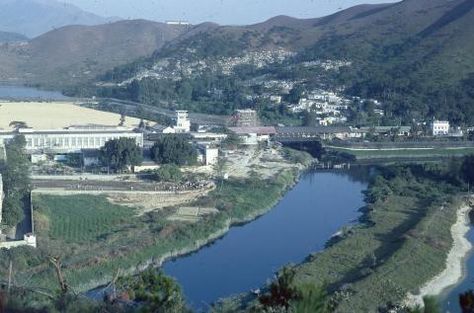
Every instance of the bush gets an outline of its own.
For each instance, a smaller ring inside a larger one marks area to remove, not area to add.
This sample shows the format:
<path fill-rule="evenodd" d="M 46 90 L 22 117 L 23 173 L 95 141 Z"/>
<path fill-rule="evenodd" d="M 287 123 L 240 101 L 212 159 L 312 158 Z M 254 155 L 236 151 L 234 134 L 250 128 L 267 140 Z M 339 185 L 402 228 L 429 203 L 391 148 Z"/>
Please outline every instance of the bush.
<path fill-rule="evenodd" d="M 177 165 L 173 164 L 164 164 L 158 169 L 153 172 L 153 179 L 157 181 L 168 182 L 174 182 L 176 183 L 181 181 L 183 177 L 183 175 L 180 169 Z"/>

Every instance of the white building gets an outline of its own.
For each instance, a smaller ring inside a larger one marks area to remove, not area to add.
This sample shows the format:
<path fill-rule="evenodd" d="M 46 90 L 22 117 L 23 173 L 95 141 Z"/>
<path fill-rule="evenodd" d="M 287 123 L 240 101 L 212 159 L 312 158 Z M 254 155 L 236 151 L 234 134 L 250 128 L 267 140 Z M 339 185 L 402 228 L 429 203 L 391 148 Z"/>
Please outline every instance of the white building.
<path fill-rule="evenodd" d="M 450 129 L 450 125 L 449 121 L 444 121 L 434 120 L 432 124 L 432 132 L 433 136 L 444 136 L 449 134 Z"/>
<path fill-rule="evenodd" d="M 189 111 L 183 110 L 177 110 L 176 113 L 176 124 L 175 129 L 174 127 L 176 133 L 189 133 L 191 128 L 191 123 L 189 119 L 188 112 Z"/>
<path fill-rule="evenodd" d="M 275 95 L 271 95 L 270 97 L 270 101 L 273 103 L 277 104 L 281 104 L 282 102 L 282 96 Z"/>
<path fill-rule="evenodd" d="M 217 148 L 206 146 L 205 151 L 205 165 L 214 165 L 218 163 L 219 151 Z"/>
<path fill-rule="evenodd" d="M 0 132 L 0 141 L 7 141 L 19 134 L 24 136 L 26 141 L 26 151 L 31 154 L 38 153 L 49 153 L 53 154 L 62 153 L 79 153 L 84 149 L 99 149 L 103 147 L 107 141 L 122 138 L 130 138 L 135 140 L 138 146 L 143 147 L 143 134 L 132 129 L 121 127 L 93 126 L 72 126 L 64 129 L 50 130 L 21 129 L 17 131 Z"/>

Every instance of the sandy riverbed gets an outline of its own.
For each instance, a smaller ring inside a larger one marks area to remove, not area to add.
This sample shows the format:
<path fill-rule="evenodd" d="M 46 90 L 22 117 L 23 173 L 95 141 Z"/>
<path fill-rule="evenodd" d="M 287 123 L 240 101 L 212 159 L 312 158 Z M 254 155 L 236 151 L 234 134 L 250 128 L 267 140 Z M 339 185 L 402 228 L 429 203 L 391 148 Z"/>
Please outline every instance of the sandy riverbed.
<path fill-rule="evenodd" d="M 120 115 L 118 114 L 100 111 L 95 110 L 78 106 L 71 102 L 12 102 L 0 101 L 0 129 L 9 130 L 12 128 L 8 125 L 13 121 L 23 121 L 30 127 L 37 129 L 55 129 L 67 127 L 73 125 L 98 124 L 112 126 L 117 126 L 120 121 Z M 135 127 L 139 124 L 140 120 L 135 118 L 127 117 L 124 126 Z"/>
<path fill-rule="evenodd" d="M 451 227 L 451 232 L 453 239 L 453 245 L 446 259 L 446 268 L 439 274 L 421 288 L 418 295 L 409 295 L 408 300 L 409 306 L 420 305 L 423 303 L 422 298 L 425 296 L 436 296 L 441 294 L 445 289 L 458 283 L 464 276 L 464 261 L 472 247 L 472 246 L 466 236 L 470 228 L 468 213 L 471 209 L 467 202 L 458 210 L 456 223 Z"/>

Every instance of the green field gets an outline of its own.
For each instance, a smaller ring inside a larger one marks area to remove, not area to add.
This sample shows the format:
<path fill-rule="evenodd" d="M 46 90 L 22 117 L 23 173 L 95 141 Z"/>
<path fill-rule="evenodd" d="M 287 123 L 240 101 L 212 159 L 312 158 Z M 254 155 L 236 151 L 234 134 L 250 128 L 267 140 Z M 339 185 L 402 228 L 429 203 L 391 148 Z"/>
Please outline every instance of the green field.
<path fill-rule="evenodd" d="M 119 226 L 125 223 L 135 215 L 134 209 L 112 204 L 104 197 L 96 197 L 84 195 L 63 197 L 59 196 L 48 196 L 44 195 L 35 197 L 35 205 L 39 209 L 39 213 L 46 216 L 48 229 L 47 230 L 50 239 L 58 240 L 62 240 L 69 243 L 73 242 L 78 243 L 87 241 L 96 240 L 112 232 L 117 231 Z"/>
<path fill-rule="evenodd" d="M 330 146 L 326 149 L 334 151 L 347 153 L 355 156 L 357 160 L 376 159 L 388 159 L 405 158 L 409 159 L 412 158 L 428 158 L 451 157 L 457 157 L 472 154 L 474 154 L 474 148 L 445 148 L 423 149 L 404 149 L 394 150 L 382 149 L 378 150 L 360 149 L 346 148 Z"/>

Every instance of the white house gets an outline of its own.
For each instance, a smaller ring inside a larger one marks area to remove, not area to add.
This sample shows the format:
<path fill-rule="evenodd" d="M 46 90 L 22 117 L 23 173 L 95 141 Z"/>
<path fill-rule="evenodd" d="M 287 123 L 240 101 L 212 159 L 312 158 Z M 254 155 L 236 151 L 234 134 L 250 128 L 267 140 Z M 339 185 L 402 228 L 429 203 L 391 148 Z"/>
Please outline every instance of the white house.
<path fill-rule="evenodd" d="M 219 150 L 217 148 L 213 148 L 208 146 L 205 149 L 205 164 L 208 165 L 214 165 L 218 163 Z"/>
<path fill-rule="evenodd" d="M 188 111 L 184 110 L 177 110 L 176 113 L 176 125 L 175 129 L 176 133 L 190 133 L 191 123 L 188 116 Z"/>
<path fill-rule="evenodd" d="M 434 120 L 432 124 L 432 132 L 433 136 L 444 136 L 449 134 L 450 129 L 450 125 L 449 121 L 444 121 Z"/>

